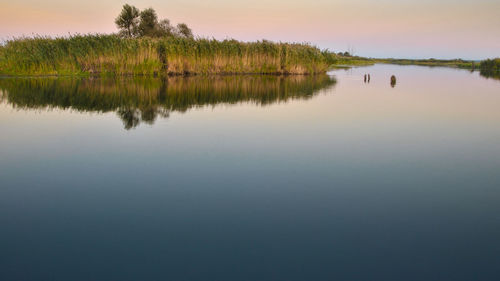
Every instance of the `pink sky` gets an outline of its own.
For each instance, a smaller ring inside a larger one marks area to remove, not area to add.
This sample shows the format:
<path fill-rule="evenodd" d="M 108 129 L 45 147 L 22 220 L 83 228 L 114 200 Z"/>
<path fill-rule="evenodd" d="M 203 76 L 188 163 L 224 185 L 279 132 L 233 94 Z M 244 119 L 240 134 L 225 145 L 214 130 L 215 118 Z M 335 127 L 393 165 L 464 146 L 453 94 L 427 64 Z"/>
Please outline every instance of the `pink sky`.
<path fill-rule="evenodd" d="M 409 0 L 308 0 L 278 0 L 242 0 L 238 1 L 222 0 L 205 1 L 199 0 L 137 0 L 126 2 L 142 9 L 149 7 L 155 8 L 161 18 L 168 18 L 174 23 L 185 22 L 193 29 L 196 35 L 220 39 L 233 38 L 246 41 L 264 39 L 279 41 L 310 42 L 320 47 L 338 51 L 353 50 L 356 55 L 377 57 L 448 58 L 482 59 L 489 57 L 500 57 L 500 0 L 442 0 L 438 1 L 424 0 L 417 1 Z M 63 0 L 20 0 L 12 1 L 0 0 L 0 40 L 15 36 L 38 34 L 43 35 L 66 35 L 70 33 L 109 33 L 117 31 L 113 21 L 125 2 L 110 0 L 67 1 Z"/>

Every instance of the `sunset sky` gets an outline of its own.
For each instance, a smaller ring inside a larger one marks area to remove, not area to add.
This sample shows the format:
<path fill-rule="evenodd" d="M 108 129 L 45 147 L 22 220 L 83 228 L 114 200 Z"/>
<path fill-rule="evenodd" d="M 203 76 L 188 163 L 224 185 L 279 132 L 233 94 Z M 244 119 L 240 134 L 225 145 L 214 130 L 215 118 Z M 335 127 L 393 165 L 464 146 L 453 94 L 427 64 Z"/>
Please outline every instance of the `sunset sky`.
<path fill-rule="evenodd" d="M 142 9 L 152 7 L 156 10 L 160 18 L 169 18 L 173 23 L 184 22 L 191 27 L 196 35 L 220 39 L 231 38 L 247 41 L 265 39 L 280 41 L 309 42 L 319 47 L 337 51 L 354 50 L 354 54 L 368 57 L 449 58 L 480 59 L 500 56 L 500 0 L 310 0 L 167 0 L 137 0 L 131 1 L 101 0 L 72 1 L 62 0 L 18 0 L 12 1 L 0 0 L 0 39 L 3 41 L 13 36 L 32 35 L 66 35 L 70 33 L 110 33 L 118 31 L 113 22 L 125 2 Z"/>

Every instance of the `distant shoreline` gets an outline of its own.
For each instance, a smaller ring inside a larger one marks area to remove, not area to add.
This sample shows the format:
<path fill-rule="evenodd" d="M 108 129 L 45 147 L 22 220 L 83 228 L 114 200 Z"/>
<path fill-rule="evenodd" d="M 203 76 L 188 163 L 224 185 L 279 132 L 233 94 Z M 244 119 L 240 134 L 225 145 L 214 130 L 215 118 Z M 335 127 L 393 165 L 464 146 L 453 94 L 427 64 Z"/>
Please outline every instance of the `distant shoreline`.
<path fill-rule="evenodd" d="M 433 59 L 407 59 L 385 58 L 376 58 L 354 57 L 344 57 L 339 59 L 337 64 L 333 67 L 360 66 L 376 64 L 377 63 L 389 64 L 400 65 L 411 65 L 445 67 L 451 67 L 467 69 L 474 69 L 478 68 L 480 63 L 476 61 L 469 60 L 455 59 L 451 60 Z"/>

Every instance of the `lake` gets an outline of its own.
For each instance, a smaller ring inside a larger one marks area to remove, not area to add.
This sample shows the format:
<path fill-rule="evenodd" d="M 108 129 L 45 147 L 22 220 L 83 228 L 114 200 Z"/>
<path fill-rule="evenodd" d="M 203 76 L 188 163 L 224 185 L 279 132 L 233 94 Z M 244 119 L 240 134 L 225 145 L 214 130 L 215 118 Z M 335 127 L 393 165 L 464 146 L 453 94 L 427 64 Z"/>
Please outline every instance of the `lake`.
<path fill-rule="evenodd" d="M 330 72 L 326 75 L 278 77 L 272 76 L 234 76 L 150 78 L 0 78 L 0 280 L 498 280 L 500 271 L 500 82 L 465 70 L 411 66 L 377 65 Z M 397 83 L 391 86 L 390 75 L 396 75 Z M 364 82 L 364 74 L 370 74 L 370 82 Z"/>

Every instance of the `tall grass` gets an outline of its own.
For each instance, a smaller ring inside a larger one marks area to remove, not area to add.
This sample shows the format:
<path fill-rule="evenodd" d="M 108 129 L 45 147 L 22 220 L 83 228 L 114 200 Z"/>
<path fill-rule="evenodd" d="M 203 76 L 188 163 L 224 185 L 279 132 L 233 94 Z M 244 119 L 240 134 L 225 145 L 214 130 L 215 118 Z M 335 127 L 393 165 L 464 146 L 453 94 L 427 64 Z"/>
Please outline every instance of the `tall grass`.
<path fill-rule="evenodd" d="M 277 43 L 267 41 L 249 42 L 240 42 L 235 40 L 193 39 L 169 37 L 163 38 L 122 38 L 116 35 L 76 35 L 71 37 L 57 38 L 40 37 L 28 38 L 20 38 L 8 41 L 0 50 L 0 74 L 17 75 L 132 75 L 189 74 L 223 74 L 246 73 L 275 74 L 310 74 L 326 72 L 330 64 L 334 62 L 335 55 L 327 51 L 323 51 L 309 44 Z"/>

